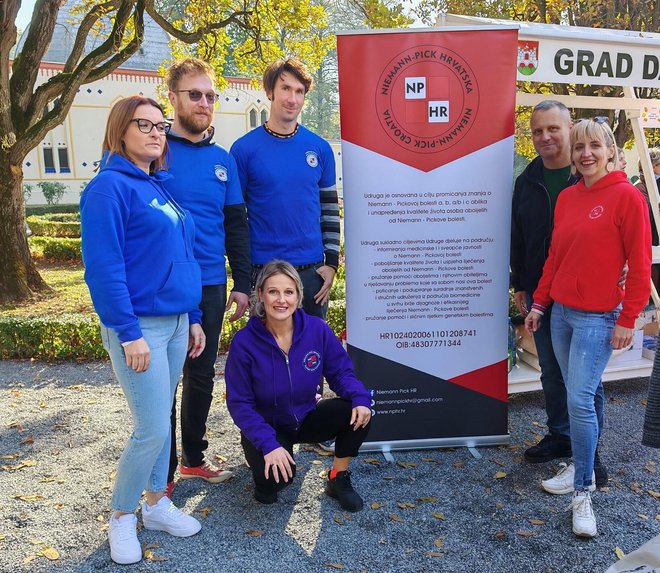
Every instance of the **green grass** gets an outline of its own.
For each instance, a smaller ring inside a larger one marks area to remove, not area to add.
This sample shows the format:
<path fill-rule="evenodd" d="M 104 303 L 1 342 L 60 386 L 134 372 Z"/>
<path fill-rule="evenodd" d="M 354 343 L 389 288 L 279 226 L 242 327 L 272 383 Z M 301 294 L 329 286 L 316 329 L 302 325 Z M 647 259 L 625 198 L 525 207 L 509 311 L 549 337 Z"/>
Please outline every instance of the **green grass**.
<path fill-rule="evenodd" d="M 37 294 L 32 300 L 16 305 L 7 305 L 0 308 L 0 312 L 6 317 L 12 316 L 35 317 L 68 313 L 95 314 L 89 293 L 83 278 L 84 270 L 80 263 L 55 263 L 37 262 L 37 267 L 43 279 L 52 288 L 54 292 Z"/>

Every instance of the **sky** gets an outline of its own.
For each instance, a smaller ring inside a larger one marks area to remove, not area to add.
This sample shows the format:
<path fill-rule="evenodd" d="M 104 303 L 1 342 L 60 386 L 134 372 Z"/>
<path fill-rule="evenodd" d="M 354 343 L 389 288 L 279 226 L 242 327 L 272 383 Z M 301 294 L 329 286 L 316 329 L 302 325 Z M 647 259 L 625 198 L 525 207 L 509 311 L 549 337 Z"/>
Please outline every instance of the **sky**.
<path fill-rule="evenodd" d="M 25 30 L 30 21 L 36 0 L 23 0 L 16 21 L 17 28 L 21 30 Z"/>

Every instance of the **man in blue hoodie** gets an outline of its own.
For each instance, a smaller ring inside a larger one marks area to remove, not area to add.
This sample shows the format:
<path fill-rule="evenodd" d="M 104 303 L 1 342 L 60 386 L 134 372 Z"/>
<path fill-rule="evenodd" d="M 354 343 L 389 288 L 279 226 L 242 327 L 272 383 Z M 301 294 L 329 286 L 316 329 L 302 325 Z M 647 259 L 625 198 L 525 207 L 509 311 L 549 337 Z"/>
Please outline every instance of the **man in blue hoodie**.
<path fill-rule="evenodd" d="M 171 154 L 169 171 L 173 176 L 165 185 L 175 199 L 193 215 L 196 227 L 195 256 L 200 265 L 202 274 L 202 327 L 206 336 L 206 349 L 197 359 L 187 359 L 184 369 L 181 408 L 181 461 L 179 472 L 181 479 L 202 479 L 211 483 L 222 482 L 232 476 L 232 472 L 218 468 L 203 456 L 209 442 L 205 438 L 207 418 L 211 404 L 219 339 L 226 307 L 236 306 L 229 320 L 234 321 L 241 317 L 247 308 L 250 283 L 249 229 L 235 161 L 225 149 L 213 141 L 214 129 L 212 123 L 217 96 L 214 87 L 214 72 L 210 65 L 200 59 L 188 58 L 173 64 L 166 73 L 169 100 L 174 110 L 174 119 L 168 138 Z M 172 444 L 168 488 L 170 495 L 177 463 L 176 450 L 176 407 L 172 411 Z M 226 289 L 225 252 L 229 260 L 234 285 L 228 299 Z"/>

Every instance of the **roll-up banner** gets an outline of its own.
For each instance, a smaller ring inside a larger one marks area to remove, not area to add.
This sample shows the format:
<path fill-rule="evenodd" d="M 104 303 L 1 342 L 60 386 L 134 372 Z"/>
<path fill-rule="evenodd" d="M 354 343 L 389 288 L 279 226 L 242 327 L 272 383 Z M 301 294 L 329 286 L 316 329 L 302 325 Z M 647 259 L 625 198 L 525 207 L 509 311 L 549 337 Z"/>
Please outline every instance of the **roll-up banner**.
<path fill-rule="evenodd" d="M 478 27 L 472 28 L 339 34 L 338 39 L 339 76 L 345 216 L 348 348 L 358 375 L 372 393 L 373 421 L 365 451 L 460 445 L 483 445 L 507 443 L 507 366 L 508 288 L 517 40 L 515 27 Z"/>

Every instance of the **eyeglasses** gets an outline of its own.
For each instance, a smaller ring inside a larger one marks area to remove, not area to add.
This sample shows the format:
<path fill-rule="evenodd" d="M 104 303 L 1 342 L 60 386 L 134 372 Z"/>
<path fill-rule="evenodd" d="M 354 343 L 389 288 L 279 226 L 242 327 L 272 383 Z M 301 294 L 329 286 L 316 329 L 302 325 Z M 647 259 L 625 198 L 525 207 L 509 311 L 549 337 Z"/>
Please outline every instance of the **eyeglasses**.
<path fill-rule="evenodd" d="M 163 122 L 155 123 L 147 119 L 137 118 L 129 121 L 136 123 L 140 132 L 147 134 L 151 133 L 154 126 L 159 134 L 165 134 L 169 133 L 171 126 L 168 122 Z"/>
<path fill-rule="evenodd" d="M 189 97 L 192 102 L 197 102 L 201 100 L 203 95 L 209 105 L 214 105 L 219 99 L 219 94 L 212 92 L 203 93 L 202 91 L 191 89 L 193 90 L 176 90 L 177 93 L 183 92 L 187 92 Z"/>

